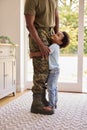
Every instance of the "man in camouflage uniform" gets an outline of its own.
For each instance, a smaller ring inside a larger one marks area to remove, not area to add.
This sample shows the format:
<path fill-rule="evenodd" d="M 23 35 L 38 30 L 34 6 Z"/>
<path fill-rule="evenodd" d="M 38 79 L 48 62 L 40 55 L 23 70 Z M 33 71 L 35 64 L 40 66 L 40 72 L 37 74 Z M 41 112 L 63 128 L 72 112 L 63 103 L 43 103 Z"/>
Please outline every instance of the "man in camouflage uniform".
<path fill-rule="evenodd" d="M 33 84 L 34 84 L 32 89 L 33 95 L 33 100 L 31 108 L 31 112 L 33 113 L 37 113 L 50 115 L 54 113 L 54 111 L 52 110 L 46 110 L 45 111 L 44 106 L 48 105 L 48 102 L 46 101 L 45 94 L 45 88 L 44 88 L 48 75 L 49 68 L 48 67 L 48 59 L 49 51 L 50 51 L 48 46 L 50 45 L 50 42 L 47 37 L 43 32 L 43 29 L 46 33 L 50 34 L 55 32 L 56 33 L 58 32 L 59 22 L 58 14 L 57 9 L 58 0 L 26 0 L 25 2 L 25 6 L 24 11 L 26 23 L 27 28 L 30 34 L 29 35 L 29 44 L 30 52 L 33 62 L 34 75 L 33 76 Z M 42 56 L 40 57 L 37 56 L 39 55 L 35 55 L 35 52 L 41 52 Z M 33 56 L 31 55 L 34 54 Z"/>

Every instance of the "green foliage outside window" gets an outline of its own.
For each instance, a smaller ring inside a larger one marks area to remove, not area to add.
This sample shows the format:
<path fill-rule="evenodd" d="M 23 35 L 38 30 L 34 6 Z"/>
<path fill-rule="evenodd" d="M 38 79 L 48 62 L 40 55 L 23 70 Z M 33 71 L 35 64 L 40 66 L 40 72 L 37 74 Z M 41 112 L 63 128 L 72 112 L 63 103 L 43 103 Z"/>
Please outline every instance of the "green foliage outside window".
<path fill-rule="evenodd" d="M 66 1 L 68 0 L 59 0 L 59 12 L 60 26 L 60 30 L 62 31 L 66 30 L 65 31 L 69 33 L 70 37 L 70 44 L 67 48 L 61 49 L 61 54 L 77 54 L 78 52 L 78 15 L 79 5 L 79 1 L 77 0 L 70 0 L 69 4 L 68 2 L 68 5 Z M 87 54 L 87 27 L 84 27 L 84 54 Z M 87 11 L 87 6 L 84 7 L 86 7 L 84 11 L 86 15 Z"/>
<path fill-rule="evenodd" d="M 87 56 L 87 27 L 84 27 L 84 52 Z"/>

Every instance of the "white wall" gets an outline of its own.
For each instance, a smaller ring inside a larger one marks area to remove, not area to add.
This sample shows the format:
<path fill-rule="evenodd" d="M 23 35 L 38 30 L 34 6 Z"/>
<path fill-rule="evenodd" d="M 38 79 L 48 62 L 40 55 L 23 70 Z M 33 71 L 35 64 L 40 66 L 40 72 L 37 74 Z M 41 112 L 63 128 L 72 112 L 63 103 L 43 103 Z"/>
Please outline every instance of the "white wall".
<path fill-rule="evenodd" d="M 20 41 L 19 37 L 20 39 L 20 27 L 19 29 L 20 25 L 20 10 L 19 5 L 20 1 L 18 0 L 0 0 L 0 35 L 5 35 L 10 37 L 12 41 L 17 43 L 18 45 Z"/>
<path fill-rule="evenodd" d="M 19 44 L 19 45 L 16 50 L 16 60 L 17 72 L 16 76 L 17 75 L 16 81 L 17 87 L 17 91 L 20 91 L 21 90 L 21 86 L 20 85 L 21 81 L 20 77 L 21 78 L 20 76 L 24 74 L 22 73 L 21 75 L 20 64 L 21 63 L 22 63 L 20 56 L 21 58 L 21 52 L 20 54 L 21 50 L 20 48 L 22 45 L 22 41 L 20 40 L 23 34 L 23 31 L 21 34 L 21 30 L 22 31 L 20 27 L 22 27 L 21 24 L 21 20 L 23 19 L 20 19 L 24 16 L 21 17 L 21 1 L 24 1 L 22 0 L 0 0 L 0 37 L 1 35 L 8 36 L 11 40 L 11 41 L 17 44 Z M 22 58 L 23 60 L 23 56 L 22 54 Z"/>

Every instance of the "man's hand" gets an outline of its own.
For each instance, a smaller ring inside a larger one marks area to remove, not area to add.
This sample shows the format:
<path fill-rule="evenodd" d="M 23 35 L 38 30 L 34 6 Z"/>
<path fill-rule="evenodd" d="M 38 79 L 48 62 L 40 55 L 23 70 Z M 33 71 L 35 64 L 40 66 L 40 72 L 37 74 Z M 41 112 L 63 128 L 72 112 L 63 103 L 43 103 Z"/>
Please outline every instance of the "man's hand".
<path fill-rule="evenodd" d="M 48 46 L 47 46 L 42 43 L 42 44 L 39 45 L 39 47 L 41 54 L 43 58 L 47 58 L 49 54 L 50 50 Z"/>

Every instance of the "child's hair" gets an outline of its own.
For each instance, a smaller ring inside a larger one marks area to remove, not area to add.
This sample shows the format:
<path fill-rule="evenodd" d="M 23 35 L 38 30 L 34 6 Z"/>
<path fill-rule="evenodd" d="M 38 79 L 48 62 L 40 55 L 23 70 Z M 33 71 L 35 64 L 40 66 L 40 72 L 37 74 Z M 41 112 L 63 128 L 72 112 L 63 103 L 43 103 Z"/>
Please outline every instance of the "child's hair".
<path fill-rule="evenodd" d="M 69 36 L 67 32 L 63 31 L 62 34 L 63 32 L 64 38 L 62 40 L 63 43 L 60 45 L 59 44 L 60 48 L 64 48 L 69 45 L 70 41 L 70 40 Z"/>

